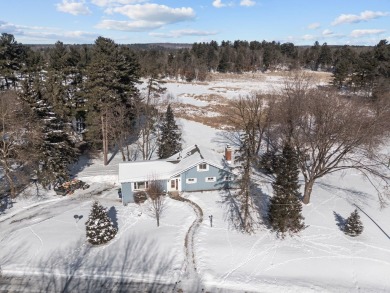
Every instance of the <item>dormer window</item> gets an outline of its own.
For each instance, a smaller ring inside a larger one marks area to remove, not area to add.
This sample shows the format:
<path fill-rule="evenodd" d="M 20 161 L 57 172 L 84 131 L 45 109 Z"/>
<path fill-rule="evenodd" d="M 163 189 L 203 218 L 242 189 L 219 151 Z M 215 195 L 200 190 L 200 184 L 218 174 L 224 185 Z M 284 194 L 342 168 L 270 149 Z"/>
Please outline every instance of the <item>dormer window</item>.
<path fill-rule="evenodd" d="M 197 167 L 197 171 L 201 172 L 206 171 L 210 170 L 209 169 L 209 165 L 206 163 L 200 163 Z"/>

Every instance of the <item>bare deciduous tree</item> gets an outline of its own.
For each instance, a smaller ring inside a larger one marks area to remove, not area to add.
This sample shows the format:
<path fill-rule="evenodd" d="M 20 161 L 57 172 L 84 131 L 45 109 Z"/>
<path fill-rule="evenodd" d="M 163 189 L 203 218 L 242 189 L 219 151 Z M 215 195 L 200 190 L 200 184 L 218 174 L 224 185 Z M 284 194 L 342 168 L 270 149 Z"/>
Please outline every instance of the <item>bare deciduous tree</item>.
<path fill-rule="evenodd" d="M 165 205 L 166 195 L 161 181 L 158 181 L 154 175 L 148 182 L 148 186 L 146 190 L 148 197 L 150 205 L 150 210 L 153 215 L 156 219 L 157 223 L 157 227 L 159 227 L 160 223 L 160 218 L 165 208 Z"/>
<path fill-rule="evenodd" d="M 251 156 L 254 156 L 258 154 L 263 143 L 269 131 L 272 120 L 272 110 L 273 112 L 274 99 L 269 95 L 258 93 L 253 93 L 244 97 L 240 97 L 236 100 L 231 101 L 230 105 L 231 109 L 227 118 L 234 130 L 243 133 L 245 133 L 247 146 Z"/>
<path fill-rule="evenodd" d="M 34 153 L 32 150 L 40 138 L 36 121 L 34 121 L 32 113 L 27 105 L 21 101 L 15 92 L 11 91 L 0 92 L 0 118 L 1 122 L 0 129 L 0 165 L 4 173 L 7 182 L 9 186 L 12 198 L 16 196 L 17 186 L 22 184 L 23 178 L 30 179 L 28 174 L 23 174 L 28 171 L 27 165 L 34 163 Z"/>
<path fill-rule="evenodd" d="M 385 141 L 389 123 L 386 111 L 375 113 L 369 104 L 364 104 L 356 100 L 346 98 L 336 92 L 319 88 L 311 83 L 309 78 L 302 73 L 298 73 L 286 81 L 281 101 L 278 105 L 282 139 L 291 143 L 298 155 L 299 165 L 305 181 L 303 202 L 306 204 L 310 202 L 310 198 L 313 186 L 316 180 L 328 174 L 347 169 L 355 169 L 361 171 L 364 176 L 371 181 L 372 176 L 379 178 L 384 186 L 388 186 L 390 182 L 389 168 L 385 169 L 385 161 L 379 157 L 379 148 Z M 384 196 L 379 192 L 379 202 L 384 203 Z"/>
<path fill-rule="evenodd" d="M 161 85 L 164 82 L 153 77 L 150 77 L 147 82 L 147 85 L 145 89 L 145 93 L 144 104 L 140 107 L 142 107 L 139 112 L 140 116 L 138 120 L 139 122 L 139 135 L 138 146 L 142 154 L 143 160 L 150 160 L 156 150 L 158 146 L 157 142 L 158 134 L 158 130 L 157 126 L 159 122 L 160 116 L 159 112 L 158 112 L 161 101 L 161 95 L 165 93 L 166 88 Z"/>

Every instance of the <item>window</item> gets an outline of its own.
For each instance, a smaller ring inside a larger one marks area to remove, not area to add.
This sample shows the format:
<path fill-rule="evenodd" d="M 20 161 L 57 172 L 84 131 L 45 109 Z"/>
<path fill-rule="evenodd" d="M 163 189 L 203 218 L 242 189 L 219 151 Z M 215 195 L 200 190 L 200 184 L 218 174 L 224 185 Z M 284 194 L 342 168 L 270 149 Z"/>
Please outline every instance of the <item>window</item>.
<path fill-rule="evenodd" d="M 216 182 L 216 177 L 206 177 L 205 180 L 205 182 Z"/>
<path fill-rule="evenodd" d="M 144 189 L 148 188 L 148 182 L 134 182 L 134 190 L 146 190 Z"/>
<path fill-rule="evenodd" d="M 208 164 L 204 163 L 202 163 L 197 166 L 197 171 L 201 172 L 204 171 L 208 171 L 209 169 L 209 168 Z"/>
<path fill-rule="evenodd" d="M 197 182 L 197 178 L 187 178 L 186 181 L 187 184 L 193 184 Z"/>
<path fill-rule="evenodd" d="M 232 176 L 226 176 L 224 180 L 227 181 L 232 181 Z"/>

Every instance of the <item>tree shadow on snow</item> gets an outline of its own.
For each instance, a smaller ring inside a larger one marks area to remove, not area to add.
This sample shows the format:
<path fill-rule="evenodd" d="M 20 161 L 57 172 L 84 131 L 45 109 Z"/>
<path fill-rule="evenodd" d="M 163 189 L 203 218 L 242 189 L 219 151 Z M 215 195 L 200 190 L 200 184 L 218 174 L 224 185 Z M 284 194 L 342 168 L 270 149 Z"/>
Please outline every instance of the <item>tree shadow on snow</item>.
<path fill-rule="evenodd" d="M 113 206 L 109 209 L 108 214 L 108 215 L 112 222 L 115 228 L 118 230 L 118 224 L 117 211 L 115 207 Z"/>
<path fill-rule="evenodd" d="M 224 189 L 220 190 L 221 201 L 219 203 L 223 206 L 224 210 L 224 220 L 228 222 L 228 225 L 230 229 L 239 230 L 241 230 L 243 226 L 243 220 L 241 216 L 240 209 L 240 205 L 236 197 L 237 190 L 227 189 Z"/>
<path fill-rule="evenodd" d="M 261 223 L 265 225 L 269 228 L 268 213 L 270 198 L 268 194 L 264 193 L 262 189 L 256 184 L 252 184 L 252 198 L 256 212 L 258 213 L 259 219 L 263 222 Z"/>
<path fill-rule="evenodd" d="M 82 171 L 87 167 L 91 166 L 93 164 L 92 161 L 94 157 L 94 156 L 92 153 L 88 152 L 79 156 L 77 161 L 70 167 L 70 172 L 73 177 Z"/>
<path fill-rule="evenodd" d="M 13 201 L 11 197 L 7 194 L 2 194 L 4 195 L 0 195 L 0 214 L 4 213 L 7 209 L 9 209 L 13 207 Z"/>
<path fill-rule="evenodd" d="M 333 212 L 336 222 L 337 227 L 338 226 L 341 231 L 344 231 L 345 223 L 346 223 L 346 219 L 341 216 L 341 215 L 334 211 Z"/>
<path fill-rule="evenodd" d="M 339 187 L 340 186 L 335 186 L 333 185 L 320 182 L 319 182 L 315 184 L 330 193 L 334 194 L 339 197 L 344 199 L 349 203 L 352 205 L 361 205 L 366 206 L 370 205 L 369 200 L 371 200 L 372 196 L 370 194 L 360 191 L 352 189 Z"/>
<path fill-rule="evenodd" d="M 1 289 L 10 292 L 16 288 L 11 285 L 12 278 L 17 279 L 23 288 L 29 288 L 33 291 L 42 292 L 168 292 L 180 291 L 180 273 L 180 268 L 174 267 L 174 252 L 168 253 L 161 253 L 159 242 L 141 234 L 134 234 L 130 230 L 123 240 L 118 235 L 106 245 L 93 246 L 81 239 L 64 249 L 59 248 L 44 257 L 37 263 L 37 267 L 32 269 L 32 273 L 36 271 L 41 272 L 37 274 L 25 275 L 21 277 L 8 277 L 7 282 L 3 282 L 0 286 Z M 202 284 L 196 284 L 193 292 L 201 292 Z M 171 283 L 164 283 L 159 278 L 170 278 Z"/>

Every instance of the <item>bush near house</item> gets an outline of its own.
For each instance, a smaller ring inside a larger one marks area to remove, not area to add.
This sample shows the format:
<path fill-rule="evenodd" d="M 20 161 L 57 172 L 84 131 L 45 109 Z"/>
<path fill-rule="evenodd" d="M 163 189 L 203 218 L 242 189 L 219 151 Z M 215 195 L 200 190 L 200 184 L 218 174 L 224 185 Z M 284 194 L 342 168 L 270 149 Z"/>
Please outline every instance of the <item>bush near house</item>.
<path fill-rule="evenodd" d="M 144 203 L 147 199 L 147 194 L 144 192 L 138 192 L 134 194 L 134 201 L 136 204 L 140 204 Z"/>

